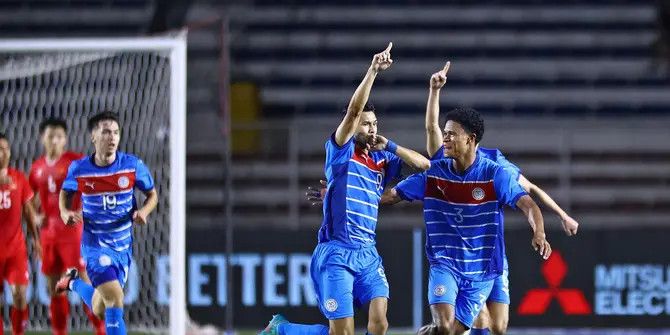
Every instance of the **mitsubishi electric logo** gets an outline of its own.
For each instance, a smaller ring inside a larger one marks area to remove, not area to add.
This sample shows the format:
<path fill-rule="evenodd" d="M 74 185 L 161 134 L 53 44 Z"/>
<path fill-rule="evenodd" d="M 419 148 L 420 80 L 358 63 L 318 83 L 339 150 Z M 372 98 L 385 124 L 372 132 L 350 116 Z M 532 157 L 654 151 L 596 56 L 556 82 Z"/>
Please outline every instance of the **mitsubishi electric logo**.
<path fill-rule="evenodd" d="M 548 288 L 537 288 L 529 290 L 522 299 L 517 312 L 521 315 L 539 315 L 544 314 L 553 299 L 557 300 L 563 312 L 568 315 L 582 315 L 591 314 L 592 310 L 590 305 L 587 301 L 584 294 L 581 290 L 574 288 L 562 288 L 561 285 L 567 273 L 568 268 L 566 263 L 558 251 L 555 249 L 549 259 L 542 265 L 542 274 L 547 284 Z"/>

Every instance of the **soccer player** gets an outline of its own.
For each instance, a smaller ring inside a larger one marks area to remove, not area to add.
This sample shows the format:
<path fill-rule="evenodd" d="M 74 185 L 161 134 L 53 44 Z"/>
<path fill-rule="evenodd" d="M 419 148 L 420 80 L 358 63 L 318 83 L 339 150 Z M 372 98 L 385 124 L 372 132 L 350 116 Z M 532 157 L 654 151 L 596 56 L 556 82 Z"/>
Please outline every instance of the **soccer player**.
<path fill-rule="evenodd" d="M 29 282 L 29 268 L 26 242 L 21 225 L 22 215 L 27 222 L 27 232 L 32 236 L 34 257 L 41 258 L 41 248 L 36 220 L 36 214 L 32 205 L 31 200 L 34 194 L 30 187 L 27 179 L 22 172 L 9 167 L 11 152 L 10 144 L 6 135 L 0 133 L 0 226 L 0 246 L 0 289 L 5 280 L 10 284 L 13 304 L 10 314 L 11 323 L 13 334 L 23 334 L 28 320 L 28 306 L 26 296 L 26 292 Z M 3 320 L 0 316 L 0 334 L 3 334 Z"/>
<path fill-rule="evenodd" d="M 88 122 L 88 127 L 95 150 L 92 155 L 73 162 L 70 166 L 60 194 L 59 204 L 62 221 L 71 226 L 83 220 L 82 251 L 92 285 L 79 278 L 74 268 L 61 278 L 56 286 L 57 293 L 67 290 L 76 291 L 97 317 L 105 320 L 106 333 L 110 335 L 126 334 L 125 323 L 123 317 L 123 288 L 126 282 L 132 258 L 132 223 L 143 225 L 147 223 L 147 216 L 156 208 L 158 195 L 154 187 L 154 181 L 146 165 L 137 157 L 117 150 L 121 136 L 117 114 L 110 112 L 103 112 L 93 116 Z M 81 192 L 83 213 L 72 209 L 72 199 L 77 192 Z M 142 208 L 138 208 L 134 194 L 135 187 L 147 196 Z"/>
<path fill-rule="evenodd" d="M 477 318 L 470 333 L 472 335 L 487 334 L 487 327 L 495 334 L 505 334 L 509 318 L 509 308 L 510 300 L 509 293 L 508 264 L 506 255 L 503 255 L 504 271 L 502 275 L 496 278 L 493 287 L 486 304 Z M 510 173 L 517 180 L 524 190 L 558 215 L 561 220 L 563 228 L 568 236 L 572 236 L 577 233 L 578 223 L 565 212 L 546 192 L 523 176 L 520 169 L 514 164 L 508 161 L 499 150 L 478 147 L 477 154 L 498 163 Z M 442 132 L 439 125 L 439 98 L 440 90 L 446 83 L 450 62 L 447 62 L 444 68 L 431 76 L 430 89 L 426 113 L 427 149 L 429 156 L 440 160 L 444 155 L 444 150 Z"/>
<path fill-rule="evenodd" d="M 400 146 L 378 134 L 376 113 L 371 105 L 367 103 L 371 88 L 378 72 L 387 69 L 392 63 L 390 52 L 393 44 L 389 43 L 387 49 L 375 55 L 364 78 L 351 99 L 343 120 L 326 142 L 325 174 L 328 182 L 323 209 L 324 218 L 318 234 L 318 244 L 314 251 L 311 266 L 311 274 L 321 312 L 329 321 L 329 327 L 321 325 L 305 325 L 289 323 L 280 315 L 276 315 L 261 334 L 268 335 L 341 335 L 354 333 L 354 305 L 359 306 L 369 302 L 369 314 L 367 333 L 373 335 L 384 335 L 388 327 L 386 315 L 389 288 L 381 258 L 375 247 L 375 233 L 379 200 L 386 184 L 400 175 L 401 161 L 416 169 L 425 170 L 430 166 L 430 162 L 420 154 Z"/>
<path fill-rule="evenodd" d="M 82 224 L 66 226 L 61 217 L 58 205 L 61 187 L 65 179 L 69 165 L 74 161 L 83 158 L 82 154 L 65 150 L 67 143 L 67 126 L 64 120 L 57 118 L 49 118 L 40 123 L 39 129 L 45 154 L 33 163 L 29 175 L 30 187 L 40 196 L 32 198 L 34 207 L 38 212 L 41 205 L 42 223 L 40 227 L 40 237 L 43 253 L 41 271 L 46 276 L 48 292 L 51 298 L 50 307 L 50 313 L 52 333 L 58 335 L 67 333 L 67 323 L 70 306 L 66 295 L 55 293 L 55 286 L 60 277 L 70 268 L 77 268 L 82 279 L 89 282 L 85 269 L 85 265 L 80 252 L 80 247 L 82 232 Z M 104 334 L 104 323 L 99 319 L 84 304 L 84 309 L 97 335 Z M 73 208 L 80 208 L 80 201 L 77 196 Z"/>
<path fill-rule="evenodd" d="M 426 254 L 430 264 L 428 297 L 435 330 L 438 334 L 462 334 L 469 329 L 490 293 L 496 278 L 502 275 L 504 268 L 504 243 L 502 211 L 504 205 L 521 209 L 526 216 L 533 231 L 532 246 L 545 260 L 550 256 L 551 248 L 545 237 L 543 219 L 539 207 L 523 189 L 512 174 L 502 166 L 477 154 L 477 147 L 484 134 L 484 123 L 479 113 L 472 109 L 458 108 L 448 113 L 443 135 L 444 155 L 448 158 L 432 161 L 428 172 L 413 175 L 402 181 L 388 193 L 389 202 L 404 200 L 423 200 L 426 229 Z"/>

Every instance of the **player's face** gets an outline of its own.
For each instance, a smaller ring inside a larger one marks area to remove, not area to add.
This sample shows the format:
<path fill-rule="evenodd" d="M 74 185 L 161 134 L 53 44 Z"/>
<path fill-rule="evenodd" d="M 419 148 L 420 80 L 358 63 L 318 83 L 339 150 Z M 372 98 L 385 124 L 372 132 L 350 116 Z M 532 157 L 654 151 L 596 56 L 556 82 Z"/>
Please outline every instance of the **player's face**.
<path fill-rule="evenodd" d="M 9 166 L 9 162 L 11 155 L 11 149 L 9 143 L 6 139 L 0 139 L 0 168 L 4 169 L 8 167 Z"/>
<path fill-rule="evenodd" d="M 100 122 L 99 122 L 98 126 L 93 132 L 92 140 L 96 149 L 96 151 L 107 155 L 111 155 L 115 153 L 118 148 L 118 146 L 120 139 L 120 132 L 119 125 L 115 121 L 109 120 L 105 120 Z"/>
<path fill-rule="evenodd" d="M 42 136 L 42 141 L 45 149 L 47 153 L 62 153 L 67 143 L 67 135 L 65 131 L 62 127 L 57 127 L 49 126 L 46 127 Z"/>
<path fill-rule="evenodd" d="M 356 130 L 355 139 L 356 144 L 362 147 L 366 147 L 366 144 L 374 145 L 375 138 L 377 134 L 377 120 L 376 116 L 374 112 L 363 112 L 360 119 L 358 126 Z"/>
<path fill-rule="evenodd" d="M 474 134 L 468 134 L 462 126 L 457 122 L 450 120 L 446 124 L 443 133 L 443 144 L 445 149 L 444 152 L 445 157 L 458 157 L 467 152 L 472 145 L 474 147 Z"/>

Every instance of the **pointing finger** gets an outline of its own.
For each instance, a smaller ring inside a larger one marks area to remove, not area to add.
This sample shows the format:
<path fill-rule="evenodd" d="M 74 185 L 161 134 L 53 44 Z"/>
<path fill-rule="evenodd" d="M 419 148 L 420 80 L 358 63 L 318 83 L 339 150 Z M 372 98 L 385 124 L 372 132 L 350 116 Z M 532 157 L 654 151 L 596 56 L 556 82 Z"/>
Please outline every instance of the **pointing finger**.
<path fill-rule="evenodd" d="M 386 54 L 386 52 L 390 52 L 391 49 L 393 45 L 392 42 L 389 42 L 388 46 L 387 47 L 384 51 Z"/>
<path fill-rule="evenodd" d="M 450 61 L 447 61 L 443 69 L 442 68 L 442 72 L 446 73 L 445 74 L 445 76 L 448 71 L 450 66 Z"/>

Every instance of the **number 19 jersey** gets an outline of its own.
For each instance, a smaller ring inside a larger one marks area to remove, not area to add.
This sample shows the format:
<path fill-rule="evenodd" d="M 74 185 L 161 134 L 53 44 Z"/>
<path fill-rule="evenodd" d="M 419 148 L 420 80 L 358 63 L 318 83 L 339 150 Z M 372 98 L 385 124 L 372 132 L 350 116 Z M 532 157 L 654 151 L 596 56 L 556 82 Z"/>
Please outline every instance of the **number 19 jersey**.
<path fill-rule="evenodd" d="M 137 208 L 134 192 L 135 187 L 145 192 L 152 190 L 154 186 L 154 182 L 147 167 L 138 157 L 118 151 L 115 161 L 107 166 L 99 166 L 95 164 L 94 156 L 89 156 L 73 162 L 70 167 L 62 189 L 69 192 L 82 192 L 82 206 L 84 225 L 83 229 L 82 244 L 94 248 L 112 249 L 117 252 L 130 251 L 132 243 L 132 214 Z"/>

